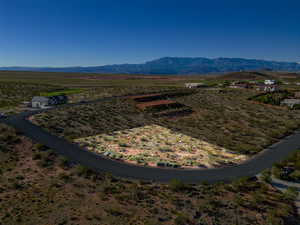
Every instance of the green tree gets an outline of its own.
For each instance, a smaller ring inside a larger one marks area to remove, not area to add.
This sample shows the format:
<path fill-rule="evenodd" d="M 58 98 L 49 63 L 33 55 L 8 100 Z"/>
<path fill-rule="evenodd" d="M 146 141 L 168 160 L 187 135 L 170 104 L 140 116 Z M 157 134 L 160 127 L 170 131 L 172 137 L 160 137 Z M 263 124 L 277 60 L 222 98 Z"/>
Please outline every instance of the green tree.
<path fill-rule="evenodd" d="M 189 224 L 189 220 L 185 215 L 181 214 L 179 214 L 175 219 L 174 221 L 176 225 L 185 225 Z"/>
<path fill-rule="evenodd" d="M 268 168 L 268 170 L 264 170 L 261 174 L 261 177 L 262 181 L 267 182 L 265 183 L 270 183 L 271 181 L 271 172 Z"/>
<path fill-rule="evenodd" d="M 186 187 L 186 185 L 181 181 L 177 179 L 173 179 L 173 181 L 172 179 L 169 185 L 170 189 L 177 192 L 180 191 L 184 190 Z"/>
<path fill-rule="evenodd" d="M 297 197 L 299 193 L 298 194 L 298 189 L 294 187 L 288 187 L 284 193 L 284 199 L 291 200 L 295 200 Z"/>

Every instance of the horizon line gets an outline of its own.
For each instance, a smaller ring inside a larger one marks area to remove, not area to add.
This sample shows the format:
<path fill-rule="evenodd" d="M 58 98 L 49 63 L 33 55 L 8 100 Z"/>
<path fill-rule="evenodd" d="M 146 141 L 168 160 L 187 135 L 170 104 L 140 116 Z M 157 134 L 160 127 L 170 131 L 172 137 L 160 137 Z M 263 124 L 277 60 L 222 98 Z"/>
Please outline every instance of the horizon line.
<path fill-rule="evenodd" d="M 145 63 L 161 59 L 166 58 L 192 58 L 190 59 L 196 58 L 200 58 L 213 59 L 211 60 L 218 59 L 238 59 L 255 60 L 266 61 L 270 62 L 289 63 L 295 63 L 300 64 L 300 60 L 299 62 L 295 61 L 285 61 L 281 60 L 265 59 L 256 58 L 238 57 L 211 57 L 195 56 L 197 57 L 191 56 L 163 56 L 165 57 L 161 57 L 150 60 L 145 61 L 141 63 L 127 63 L 129 62 L 121 63 L 104 64 L 88 65 L 72 65 L 60 66 L 50 65 L 52 66 L 44 65 L 39 66 L 33 65 L 24 65 L 19 66 L 13 65 L 0 65 L 0 68 L 69 68 L 73 67 L 78 68 L 92 67 L 109 66 L 117 65 L 136 64 L 145 64 Z"/>

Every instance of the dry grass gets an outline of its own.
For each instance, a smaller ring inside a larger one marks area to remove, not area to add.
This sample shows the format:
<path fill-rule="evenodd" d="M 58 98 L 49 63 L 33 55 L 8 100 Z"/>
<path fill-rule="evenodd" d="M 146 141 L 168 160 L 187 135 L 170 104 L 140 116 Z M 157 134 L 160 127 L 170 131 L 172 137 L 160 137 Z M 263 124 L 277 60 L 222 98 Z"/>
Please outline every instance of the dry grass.
<path fill-rule="evenodd" d="M 289 134 L 300 126 L 300 117 L 299 112 L 289 110 L 283 107 L 272 107 L 262 104 L 255 104 L 247 99 L 256 94 L 250 90 L 225 90 L 218 91 L 200 91 L 193 95 L 176 98 L 175 100 L 192 108 L 196 112 L 191 116 L 182 118 L 174 122 L 169 122 L 161 119 L 159 124 L 170 129 L 175 130 L 185 134 L 231 150 L 243 154 L 255 154 L 271 144 L 277 141 L 284 136 Z"/>

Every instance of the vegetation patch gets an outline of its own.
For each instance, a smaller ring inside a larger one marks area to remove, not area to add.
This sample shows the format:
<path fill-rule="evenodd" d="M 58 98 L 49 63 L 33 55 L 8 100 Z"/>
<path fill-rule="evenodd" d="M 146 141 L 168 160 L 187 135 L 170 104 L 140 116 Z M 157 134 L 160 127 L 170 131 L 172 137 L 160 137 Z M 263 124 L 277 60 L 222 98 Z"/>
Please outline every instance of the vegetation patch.
<path fill-rule="evenodd" d="M 228 184 L 219 183 L 210 185 L 205 183 L 194 185 L 183 184 L 180 180 L 174 180 L 167 184 L 120 179 L 107 174 L 95 173 L 83 166 L 68 163 L 67 159 L 58 156 L 45 146 L 36 144 L 28 139 L 16 134 L 15 130 L 0 123 L 0 169 L 1 173 L 0 180 L 0 224 L 10 225 L 21 224 L 61 224 L 70 225 L 74 224 L 89 225 L 93 224 L 110 225 L 114 224 L 123 225 L 145 225 L 202 224 L 207 225 L 216 224 L 233 225 L 231 224 L 258 225 L 297 224 L 297 215 L 291 198 L 274 189 L 271 185 L 244 178 Z"/>
<path fill-rule="evenodd" d="M 155 92 L 163 92 L 178 91 L 182 91 L 183 88 L 181 88 L 170 86 L 145 86 L 147 87 L 137 85 L 133 85 L 129 83 L 130 86 L 116 86 L 108 85 L 101 87 L 96 87 L 88 88 L 83 92 L 72 95 L 69 96 L 70 101 L 73 102 L 78 102 L 84 100 L 84 101 L 95 100 L 99 99 L 99 98 L 115 96 L 123 96 L 127 95 L 129 96 L 137 93 L 142 94 L 147 94 L 151 93 L 152 94 Z"/>
<path fill-rule="evenodd" d="M 296 111 L 292 111 L 285 108 L 277 107 L 268 107 L 263 104 L 254 104 L 247 99 L 254 95 L 255 91 L 249 90 L 225 90 L 208 91 L 200 90 L 195 94 L 188 96 L 177 98 L 175 100 L 192 108 L 196 112 L 191 116 L 182 118 L 175 121 L 167 121 L 160 118 L 160 125 L 168 128 L 172 130 L 176 130 L 187 135 L 194 137 L 239 153 L 252 155 L 256 153 L 287 135 L 300 126 L 300 115 Z"/>
<path fill-rule="evenodd" d="M 171 108 L 179 108 L 183 107 L 183 105 L 176 102 L 172 100 L 161 100 L 157 101 L 153 101 L 144 103 L 137 104 L 136 106 L 140 109 L 150 111 L 160 111 Z"/>
<path fill-rule="evenodd" d="M 129 96 L 128 99 L 132 99 L 137 102 L 150 102 L 155 101 L 168 99 L 178 97 L 186 96 L 191 94 L 195 92 L 196 91 L 190 90 L 180 90 L 180 89 L 175 92 L 159 93 L 150 94 L 138 95 Z"/>
<path fill-rule="evenodd" d="M 68 89 L 64 90 L 59 90 L 51 92 L 43 92 L 39 94 L 42 96 L 46 96 L 48 97 L 60 95 L 67 95 L 76 94 L 80 93 L 84 91 L 84 89 Z"/>
<path fill-rule="evenodd" d="M 186 135 L 181 134 L 157 125 L 146 126 L 118 131 L 108 134 L 102 134 L 84 138 L 76 139 L 75 142 L 80 144 L 80 146 L 84 147 L 88 150 L 103 154 L 112 158 L 124 160 L 130 162 L 154 166 L 182 167 L 193 168 L 199 167 L 204 168 L 220 167 L 221 166 L 234 164 L 246 159 L 246 156 L 232 153 L 225 149 Z"/>
<path fill-rule="evenodd" d="M 51 110 L 34 116 L 32 119 L 35 123 L 55 134 L 71 140 L 75 139 L 103 134 L 155 124 L 173 131 L 198 139 L 243 155 L 253 155 L 285 136 L 289 134 L 300 126 L 300 116 L 298 112 L 281 107 L 268 107 L 263 104 L 254 104 L 247 99 L 256 93 L 250 90 L 225 90 L 217 91 L 197 90 L 197 92 L 191 95 L 178 97 L 171 99 L 193 109 L 194 113 L 186 117 L 180 117 L 175 120 L 171 120 L 165 117 L 156 115 L 151 112 L 142 111 L 135 107 L 136 102 L 126 99 L 117 99 L 91 104 L 73 106 L 69 108 Z"/>
<path fill-rule="evenodd" d="M 300 182 L 300 150 L 298 150 L 298 151 L 292 154 L 286 159 L 279 163 L 277 163 L 273 166 L 272 171 L 272 173 L 276 178 L 288 181 L 296 182 Z"/>
<path fill-rule="evenodd" d="M 36 115 L 31 118 L 33 122 L 45 128 L 55 134 L 66 138 L 70 140 L 85 137 L 97 135 L 103 133 L 108 133 L 120 130 L 128 129 L 136 127 L 143 126 L 147 124 L 151 124 L 153 119 L 148 114 L 141 114 L 132 103 L 124 99 L 113 99 L 109 101 L 105 101 L 94 104 L 77 105 L 62 110 L 58 109 L 53 110 Z"/>
<path fill-rule="evenodd" d="M 281 90 L 283 91 L 279 91 L 273 92 L 260 94 L 249 98 L 249 100 L 251 100 L 259 102 L 266 104 L 277 105 L 279 106 L 282 100 L 293 97 L 294 95 L 293 93 L 286 90 Z"/>
<path fill-rule="evenodd" d="M 56 90 L 57 86 L 32 83 L 12 82 L 0 82 L 0 109 L 3 108 L 15 107 L 23 101 L 30 101 L 33 96 L 38 95 L 42 92 L 46 92 Z"/>

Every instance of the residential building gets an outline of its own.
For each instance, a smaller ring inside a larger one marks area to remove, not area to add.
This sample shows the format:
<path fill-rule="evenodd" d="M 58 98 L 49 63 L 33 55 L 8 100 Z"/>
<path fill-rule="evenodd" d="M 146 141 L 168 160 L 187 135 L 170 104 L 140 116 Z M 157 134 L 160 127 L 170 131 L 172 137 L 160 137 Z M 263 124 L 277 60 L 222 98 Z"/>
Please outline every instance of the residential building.
<path fill-rule="evenodd" d="M 66 95 L 56 95 L 58 96 L 53 96 L 49 97 L 50 99 L 50 105 L 53 105 L 64 104 L 68 102 L 68 99 Z"/>
<path fill-rule="evenodd" d="M 32 98 L 31 103 L 31 107 L 36 108 L 44 108 L 49 107 L 55 105 L 64 104 L 68 102 L 68 99 L 66 95 L 61 95 L 57 96 L 52 96 L 48 97 L 42 96 L 36 96 Z"/>
<path fill-rule="evenodd" d="M 34 108 L 44 108 L 48 106 L 49 106 L 49 97 L 40 96 L 36 96 L 32 98 L 31 102 L 31 106 Z"/>
<path fill-rule="evenodd" d="M 279 90 L 279 86 L 275 85 L 270 85 L 258 84 L 255 89 L 258 91 L 269 92 L 274 92 Z"/>
<path fill-rule="evenodd" d="M 185 83 L 185 87 L 188 88 L 195 88 L 206 87 L 208 86 L 203 83 Z"/>
<path fill-rule="evenodd" d="M 276 84 L 276 81 L 274 80 L 265 80 L 264 83 L 266 85 L 272 85 Z"/>
<path fill-rule="evenodd" d="M 281 105 L 285 105 L 291 108 L 292 108 L 296 105 L 299 105 L 300 103 L 300 99 L 283 99 L 285 100 L 281 101 Z"/>

